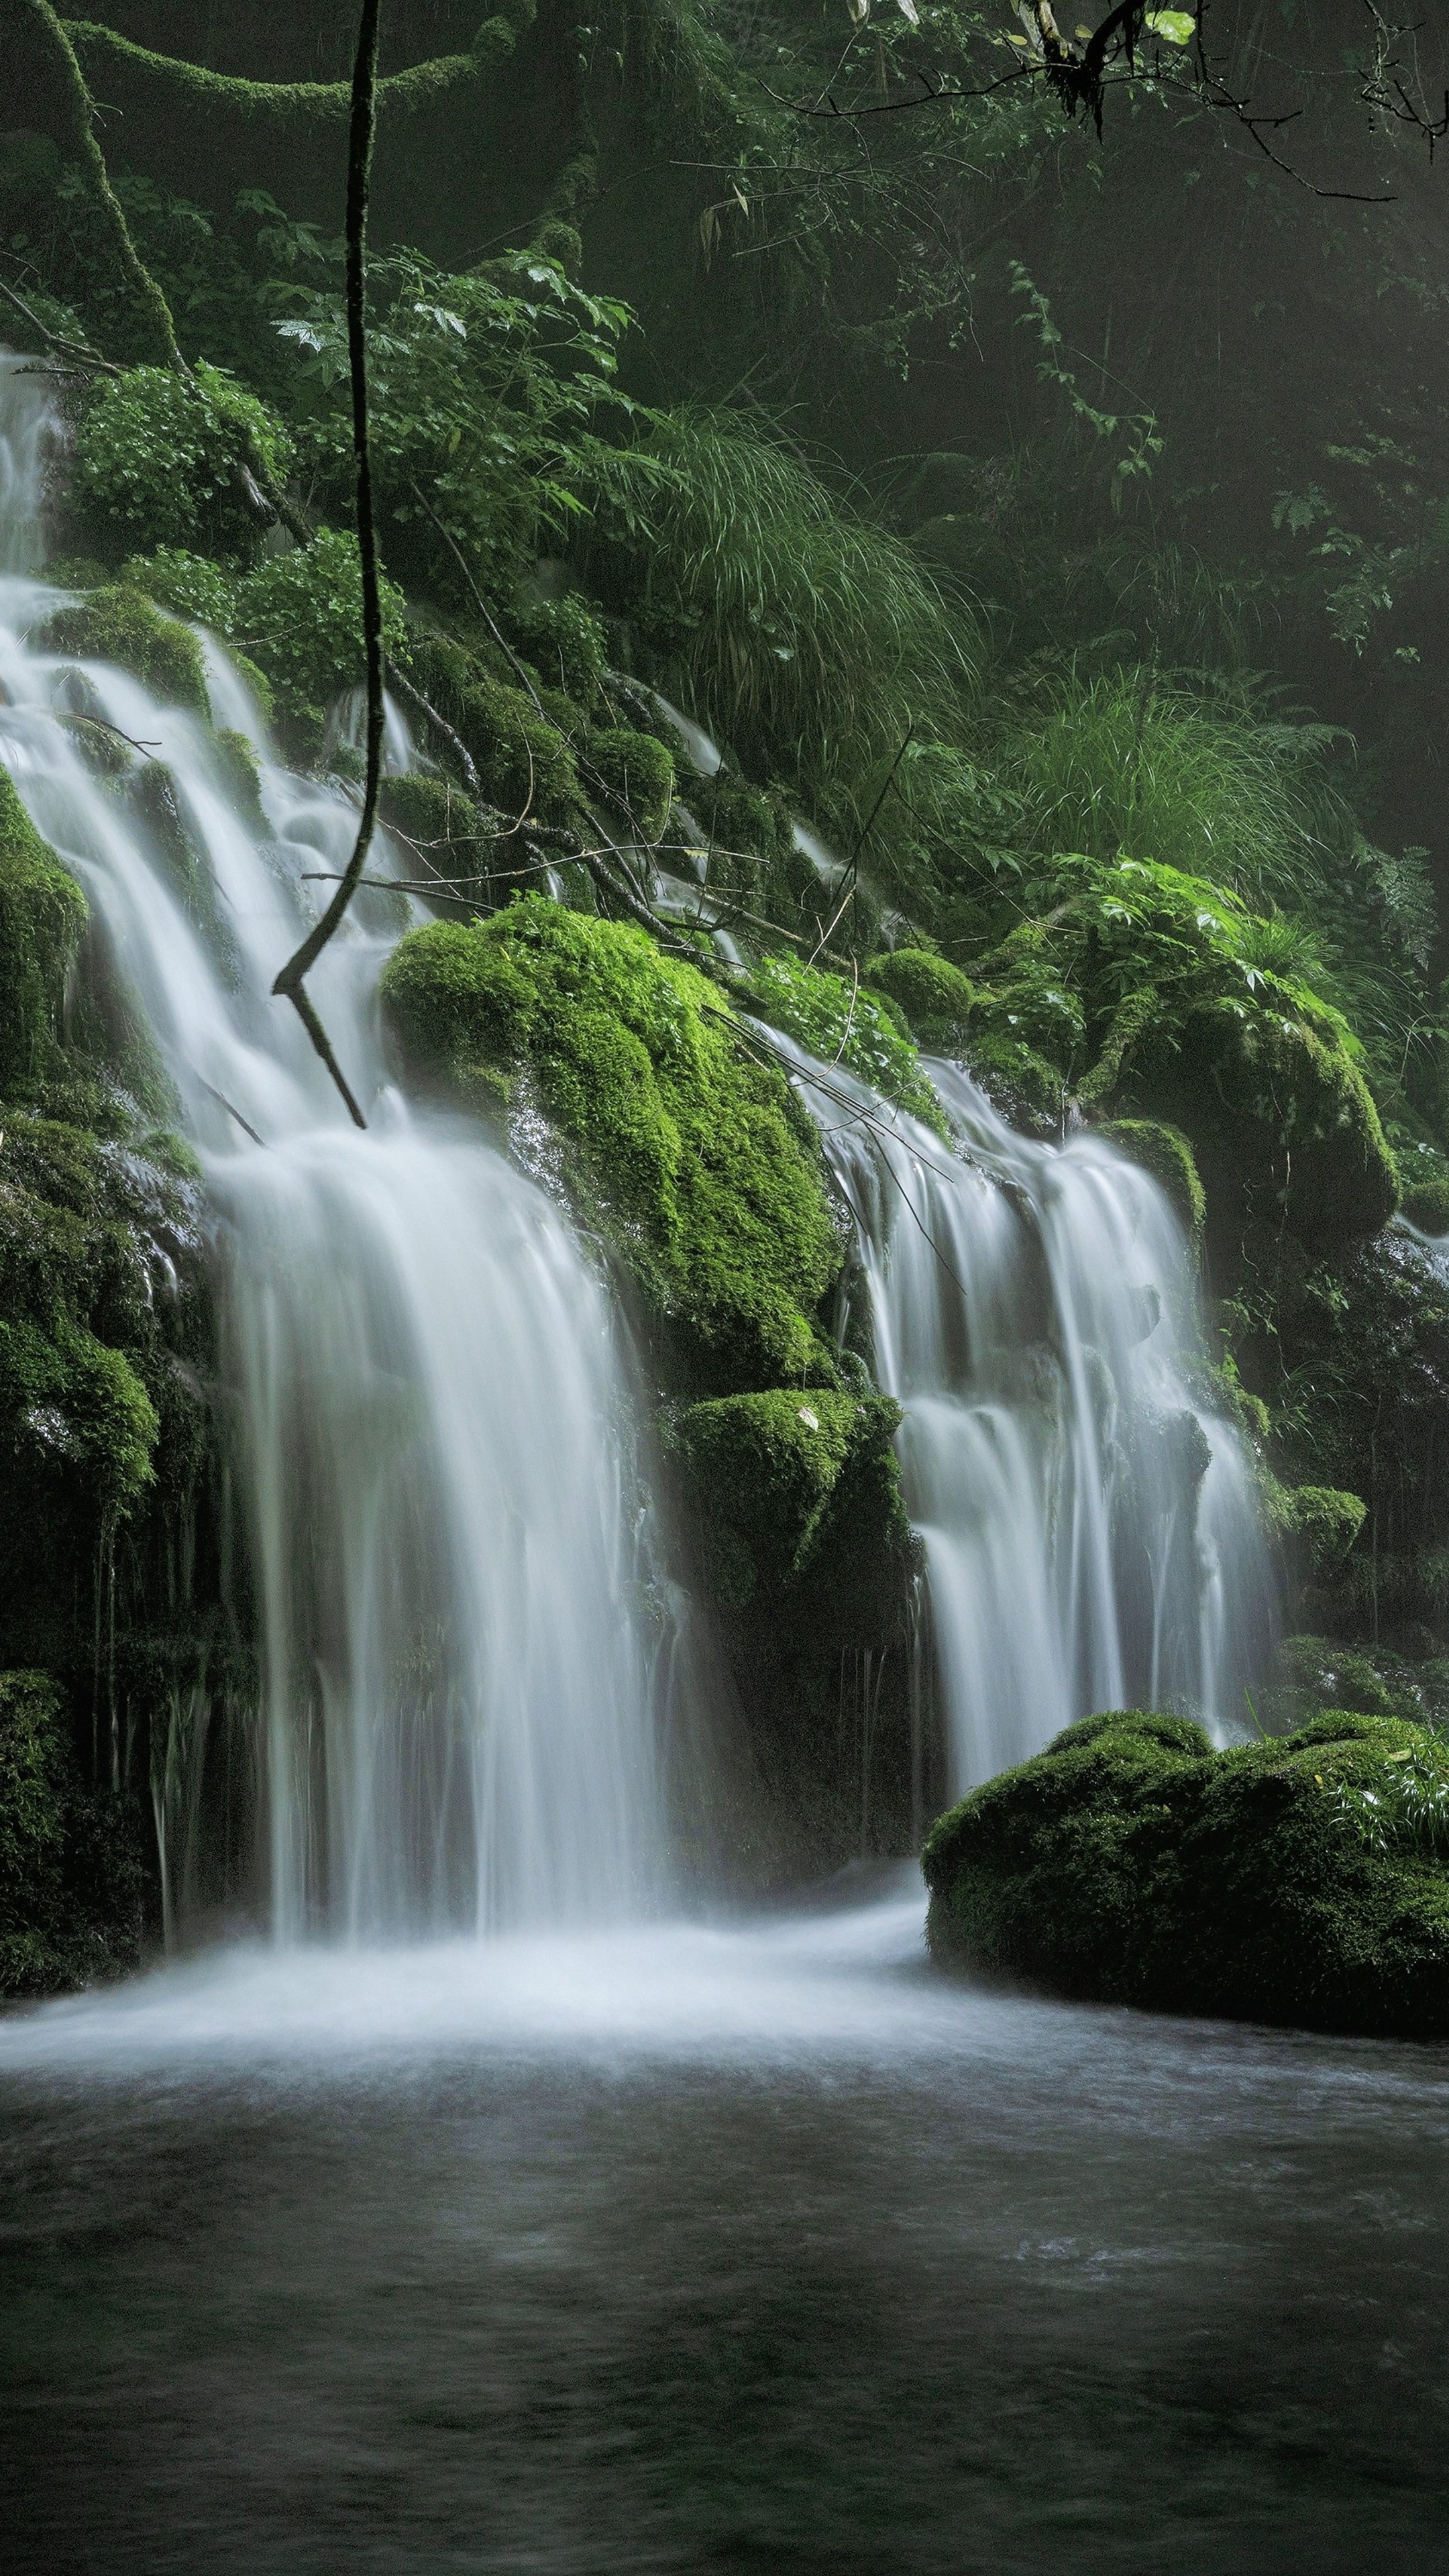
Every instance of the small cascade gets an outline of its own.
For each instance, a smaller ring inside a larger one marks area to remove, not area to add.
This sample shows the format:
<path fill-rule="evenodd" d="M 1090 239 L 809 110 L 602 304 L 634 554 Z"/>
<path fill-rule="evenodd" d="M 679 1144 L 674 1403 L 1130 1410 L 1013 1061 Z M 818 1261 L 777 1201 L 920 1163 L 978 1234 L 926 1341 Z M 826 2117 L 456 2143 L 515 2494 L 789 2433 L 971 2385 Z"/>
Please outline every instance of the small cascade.
<path fill-rule="evenodd" d="M 40 652 L 27 640 L 62 599 L 35 577 L 45 466 L 58 441 L 42 389 L 9 361 L 0 388 L 0 499 L 9 514 L 10 573 L 0 581 L 0 752 L 36 825 L 84 886 L 117 974 L 152 1038 L 203 1169 L 222 1270 L 225 1360 L 260 1610 L 263 1688 L 256 1743 L 271 1921 L 282 1940 L 324 1925 L 352 1936 L 621 1919 L 657 1901 L 668 1878 L 651 1641 L 628 1464 L 630 1403 L 608 1295 L 552 1199 L 466 1126 L 416 1115 L 389 1085 L 374 997 L 384 955 L 414 916 L 403 897 L 364 893 L 310 979 L 315 999 L 370 1122 L 357 1133 L 294 1015 L 269 988 L 350 852 L 357 815 L 343 788 L 296 778 L 278 764 L 240 679 L 218 647 L 207 646 L 216 724 L 245 734 L 258 761 L 261 809 L 246 820 L 235 768 L 210 728 L 113 667 Z M 124 777 L 101 775 L 80 749 L 100 725 L 141 748 Z"/>
<path fill-rule="evenodd" d="M 931 1620 L 954 1792 L 1027 1758 L 1079 1715 L 1124 1704 L 1176 1708 L 1201 1717 L 1220 1739 L 1247 1723 L 1245 1696 L 1272 1640 L 1274 1572 L 1255 1512 L 1248 1462 L 1234 1428 L 1206 1404 L 1188 1249 L 1166 1198 L 1150 1177 L 1089 1134 L 1049 1147 L 1013 1132 L 959 1066 L 929 1065 L 957 1139 L 957 1152 L 846 1073 L 799 1056 L 798 1080 L 855 1223 L 879 1381 L 905 1408 L 899 1444 L 907 1506 L 926 1546 Z"/>

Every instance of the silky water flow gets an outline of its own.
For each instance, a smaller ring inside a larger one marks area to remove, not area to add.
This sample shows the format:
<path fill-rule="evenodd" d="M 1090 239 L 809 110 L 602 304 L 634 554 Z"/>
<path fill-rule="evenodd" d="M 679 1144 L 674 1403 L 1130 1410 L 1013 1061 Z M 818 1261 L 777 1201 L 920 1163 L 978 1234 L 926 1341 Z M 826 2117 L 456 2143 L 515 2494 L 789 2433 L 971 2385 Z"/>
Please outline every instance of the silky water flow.
<path fill-rule="evenodd" d="M 358 1133 L 290 1008 L 269 987 L 350 854 L 358 814 L 342 789 L 296 778 L 277 763 L 246 690 L 222 651 L 207 644 L 215 721 L 246 735 L 259 760 L 265 833 L 242 821 L 212 730 L 113 667 L 34 650 L 25 638 L 62 599 L 37 580 L 44 476 L 58 441 L 42 388 L 11 359 L 4 367 L 0 479 L 10 567 L 0 587 L 0 752 L 35 823 L 82 883 L 122 981 L 149 1029 L 199 1159 L 222 1258 L 225 1356 L 261 1619 L 260 1769 L 271 1924 L 284 1941 L 323 1925 L 353 1936 L 610 1920 L 652 1909 L 668 1880 L 651 1627 L 643 1612 L 628 1390 L 607 1291 L 548 1195 L 473 1131 L 413 1114 L 388 1082 L 375 998 L 382 961 L 410 915 L 403 898 L 364 894 L 310 978 L 319 1009 L 371 1123 Z M 76 715 L 112 728 L 164 766 L 196 872 L 186 883 L 129 796 L 83 758 Z M 389 758 L 406 760 L 406 733 L 391 719 Z"/>
<path fill-rule="evenodd" d="M 933 1659 L 943 1704 L 952 1795 L 1029 1757 L 1076 1717 L 1121 1705 L 1175 1708 L 1202 1718 L 1220 1742 L 1249 1730 L 1251 1685 L 1271 1645 L 1276 1613 L 1275 1573 L 1256 1516 L 1249 1465 L 1236 1429 L 1206 1402 L 1204 1361 L 1188 1247 L 1165 1194 L 1145 1172 L 1087 1133 L 1048 1145 L 1013 1132 L 959 1065 L 928 1066 L 953 1130 L 954 1148 L 836 1067 L 799 1055 L 797 1079 L 852 1217 L 877 1379 L 904 1407 L 899 1446 L 907 1508 L 925 1543 Z"/>

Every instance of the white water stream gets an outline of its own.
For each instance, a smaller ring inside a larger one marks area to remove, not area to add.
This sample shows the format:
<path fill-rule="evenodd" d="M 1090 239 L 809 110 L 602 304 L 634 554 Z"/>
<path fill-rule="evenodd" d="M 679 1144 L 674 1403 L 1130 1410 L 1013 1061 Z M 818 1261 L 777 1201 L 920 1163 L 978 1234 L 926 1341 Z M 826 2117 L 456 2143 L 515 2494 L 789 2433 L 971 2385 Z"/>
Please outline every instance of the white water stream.
<path fill-rule="evenodd" d="M 380 966 L 406 915 L 400 900 L 363 897 L 311 977 L 316 1002 L 371 1123 L 358 1134 L 289 1007 L 270 998 L 271 979 L 326 895 L 307 875 L 343 867 L 357 819 L 342 789 L 301 780 L 278 765 L 235 670 L 213 649 L 209 682 L 216 722 L 247 734 L 260 758 L 266 838 L 240 821 L 211 730 L 112 667 L 39 652 L 26 640 L 60 599 L 33 578 L 50 430 L 44 389 L 9 361 L 0 390 L 0 503 L 8 512 L 9 573 L 0 582 L 0 752 L 36 825 L 80 880 L 169 1075 L 217 1217 L 224 1276 L 225 1370 L 236 1404 L 263 1639 L 263 1706 L 258 1751 L 271 1922 L 283 1940 L 323 1922 L 352 1936 L 619 1920 L 657 1902 L 668 1880 L 648 1629 L 638 1610 L 637 1532 L 624 1467 L 629 1405 L 607 1292 L 549 1198 L 471 1130 L 414 1115 L 388 1082 L 374 1000 Z M 198 867 L 198 903 L 118 782 L 90 766 L 65 712 L 101 718 L 166 765 Z"/>
<path fill-rule="evenodd" d="M 906 1409 L 899 1443 L 908 1508 L 926 1543 L 932 1625 L 955 1793 L 1027 1758 L 1077 1716 L 1122 1705 L 1180 1708 L 1204 1719 L 1219 1737 L 1245 1730 L 1245 1695 L 1272 1641 L 1274 1573 L 1255 1513 L 1248 1463 L 1236 1431 L 1205 1400 L 1194 1288 L 1184 1236 L 1160 1187 L 1103 1142 L 1084 1134 L 1057 1148 L 1013 1132 L 959 1066 L 930 1066 L 958 1139 L 959 1155 L 834 1066 L 824 1092 L 801 1057 L 801 1085 L 856 1223 L 879 1381 Z"/>

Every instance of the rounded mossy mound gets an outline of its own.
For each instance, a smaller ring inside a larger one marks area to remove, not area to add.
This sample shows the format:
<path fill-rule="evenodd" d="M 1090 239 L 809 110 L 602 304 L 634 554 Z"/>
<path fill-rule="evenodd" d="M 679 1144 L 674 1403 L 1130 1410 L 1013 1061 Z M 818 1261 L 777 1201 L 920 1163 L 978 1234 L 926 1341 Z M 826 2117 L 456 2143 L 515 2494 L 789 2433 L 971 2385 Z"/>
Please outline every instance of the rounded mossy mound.
<path fill-rule="evenodd" d="M 699 1403 L 665 1421 L 665 1443 L 678 1467 L 700 1572 L 715 1604 L 723 1613 L 745 1613 L 752 1628 L 771 1615 L 806 1619 L 838 1649 L 857 1639 L 880 1645 L 902 1631 L 920 1554 L 904 1505 L 893 1441 L 901 1410 L 888 1399 L 792 1387 Z"/>
<path fill-rule="evenodd" d="M 863 969 L 865 983 L 897 1004 L 919 1044 L 936 1053 L 955 1053 L 963 1044 L 973 1000 L 973 988 L 967 977 L 947 960 L 925 949 L 902 948 L 872 957 Z"/>
<path fill-rule="evenodd" d="M 626 728 L 602 728 L 589 735 L 586 759 L 586 777 L 596 788 L 608 810 L 623 823 L 630 833 L 648 842 L 657 842 L 664 833 L 674 796 L 675 766 L 668 748 L 652 736 Z"/>
<path fill-rule="evenodd" d="M 223 372 L 201 361 L 186 376 L 164 367 L 143 367 L 97 382 L 77 436 L 72 477 L 72 502 L 101 539 L 147 550 L 157 546 L 196 548 L 200 553 L 249 557 L 257 548 L 269 516 L 266 495 L 284 484 L 292 459 L 292 441 L 275 414 Z"/>
<path fill-rule="evenodd" d="M 1043 1755 L 975 1791 L 936 1823 L 925 1848 L 930 1947 L 941 1963 L 1022 1978 L 1072 1997 L 1330 2030 L 1425 2038 L 1449 2036 L 1449 1746 L 1428 1730 L 1394 1717 L 1326 1711 L 1287 1737 L 1215 1753 L 1200 1728 L 1180 1717 L 1132 1711 L 1093 1716 L 1066 1730 Z"/>
<path fill-rule="evenodd" d="M 1173 1114 L 1194 1142 L 1214 1204 L 1236 1182 L 1272 1191 L 1298 1235 L 1310 1245 L 1374 1234 L 1390 1220 L 1398 1201 L 1397 1169 L 1364 1076 L 1334 1036 L 1266 1010 L 1247 1010 L 1233 997 L 1220 1006 L 1194 1013 L 1169 1043 L 1143 1046 L 1136 1088 Z"/>
<path fill-rule="evenodd" d="M 32 639 L 42 652 L 120 665 L 162 701 L 206 717 L 210 713 L 203 652 L 194 634 L 176 618 L 167 614 L 139 589 L 127 584 L 110 584 L 53 613 Z"/>
<path fill-rule="evenodd" d="M 1097 1131 L 1126 1158 L 1149 1173 L 1168 1199 L 1186 1235 L 1194 1257 L 1200 1252 L 1206 1220 L 1206 1197 L 1191 1146 L 1180 1129 L 1158 1120 L 1135 1118 L 1107 1122 Z"/>
<path fill-rule="evenodd" d="M 813 1319 L 842 1262 L 819 1155 L 782 1074 L 752 1058 L 746 1035 L 707 979 L 633 927 L 582 916 L 533 896 L 485 922 L 431 924 L 402 940 L 383 977 L 384 1005 L 410 1071 L 423 1082 L 493 1110 L 534 1097 L 560 1140 L 568 1180 L 581 1211 L 611 1239 L 667 1333 L 674 1372 L 699 1392 L 739 1390 L 834 1371 Z"/>

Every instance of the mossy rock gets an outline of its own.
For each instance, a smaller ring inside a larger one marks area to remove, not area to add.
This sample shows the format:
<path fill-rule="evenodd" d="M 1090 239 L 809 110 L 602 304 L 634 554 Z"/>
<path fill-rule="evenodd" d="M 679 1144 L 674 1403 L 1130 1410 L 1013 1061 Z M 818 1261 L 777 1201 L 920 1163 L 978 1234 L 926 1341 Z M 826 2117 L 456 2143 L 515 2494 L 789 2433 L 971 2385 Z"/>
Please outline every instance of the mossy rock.
<path fill-rule="evenodd" d="M 225 788 L 239 817 L 258 840 L 266 837 L 269 830 L 261 802 L 261 767 L 254 745 L 249 736 L 233 728 L 217 728 L 215 735 L 216 752 Z"/>
<path fill-rule="evenodd" d="M 596 781 L 605 803 L 636 837 L 648 842 L 659 841 L 666 827 L 674 795 L 675 775 L 674 760 L 665 745 L 652 736 L 624 728 L 595 729 L 588 737 L 587 760 L 591 787 Z"/>
<path fill-rule="evenodd" d="M 1423 1234 L 1433 1237 L 1449 1236 L 1449 1178 L 1436 1178 L 1422 1182 L 1410 1180 L 1404 1191 L 1402 1209 L 1403 1216 Z"/>
<path fill-rule="evenodd" d="M 872 957 L 862 972 L 872 990 L 884 994 L 900 1007 L 917 1042 L 934 1053 L 956 1053 L 963 1047 L 974 996 L 970 980 L 948 960 L 920 948 L 902 948 Z"/>
<path fill-rule="evenodd" d="M 1367 1505 L 1354 1493 L 1318 1486 L 1285 1487 L 1270 1479 L 1267 1486 L 1268 1520 L 1275 1533 L 1287 1543 L 1300 1573 L 1325 1582 L 1340 1572 L 1357 1540 L 1367 1515 Z"/>
<path fill-rule="evenodd" d="M 1139 1065 L 1139 1078 L 1152 1086 L 1153 1072 L 1202 1159 L 1211 1201 L 1218 1172 L 1275 1194 L 1294 1229 L 1310 1246 L 1376 1233 L 1390 1220 L 1399 1199 L 1397 1168 L 1364 1077 L 1344 1051 L 1311 1028 L 1266 1010 L 1247 1010 L 1233 1002 L 1190 1016 L 1170 1054 L 1147 1047 Z"/>
<path fill-rule="evenodd" d="M 790 1617 L 837 1648 L 861 1634 L 870 1642 L 886 1642 L 903 1628 L 920 1553 L 905 1510 L 893 1442 L 901 1411 L 892 1401 L 818 1390 L 781 1389 L 696 1404 L 666 1422 L 666 1446 L 678 1462 L 701 1571 L 716 1606 L 727 1613 Z"/>
<path fill-rule="evenodd" d="M 85 896 L 32 825 L 8 772 L 0 765 L 0 1083 L 6 1091 L 27 1091 L 45 1070 L 55 1051 L 67 975 L 89 916 Z"/>
<path fill-rule="evenodd" d="M 45 1994 L 115 1975 L 135 1965 L 139 1949 L 142 1876 L 133 1820 L 118 1800 L 85 1791 L 76 1768 L 60 1692 L 50 1676 L 40 1671 L 0 1672 L 0 1996 Z"/>
<path fill-rule="evenodd" d="M 405 854 L 419 860 L 408 872 L 416 876 L 430 868 L 442 875 L 465 877 L 480 866 L 485 845 L 481 836 L 481 818 L 475 801 L 448 779 L 436 773 L 418 771 L 382 779 L 379 798 L 379 819 L 414 847 Z"/>
<path fill-rule="evenodd" d="M 815 1326 L 816 1309 L 839 1274 L 842 1256 L 817 1148 L 783 1076 L 751 1060 L 730 1032 L 730 1015 L 706 977 L 630 926 L 590 919 L 532 896 L 485 922 L 433 924 L 403 939 L 382 978 L 386 1013 L 414 1078 L 496 1110 L 529 1084 L 561 1140 L 569 1180 L 581 1212 L 609 1236 L 662 1328 L 675 1374 L 699 1393 L 767 1386 L 832 1368 Z"/>
<path fill-rule="evenodd" d="M 129 671 L 159 700 L 206 717 L 210 713 L 202 647 L 189 628 L 161 610 L 139 590 L 124 584 L 111 584 L 53 613 L 32 640 L 42 652 L 113 663 Z"/>
<path fill-rule="evenodd" d="M 576 818 L 581 792 L 574 752 L 562 732 L 543 716 L 525 691 L 476 671 L 458 689 L 459 727 L 473 756 L 485 797 L 507 816 L 528 816 L 544 825 L 561 826 Z"/>
<path fill-rule="evenodd" d="M 509 639 L 537 673 L 542 688 L 558 692 L 586 714 L 594 708 L 601 694 L 607 659 L 603 626 L 598 616 L 576 595 L 568 594 L 558 600 L 543 600 L 514 607 L 507 615 Z"/>
<path fill-rule="evenodd" d="M 1287 1734 L 1327 1709 L 1391 1716 L 1449 1731 L 1449 1659 L 1434 1657 L 1416 1659 L 1377 1642 L 1348 1643 L 1329 1637 L 1307 1634 L 1282 1639 L 1275 1652 L 1269 1681 L 1255 1703 L 1262 1723 L 1272 1733 Z"/>
<path fill-rule="evenodd" d="M 740 986 L 741 995 L 761 1018 L 783 1031 L 828 1066 L 841 1065 L 944 1138 L 949 1132 L 941 1102 L 923 1069 L 915 1045 L 902 1028 L 894 1004 L 832 971 L 815 968 L 790 955 L 765 956 Z"/>
<path fill-rule="evenodd" d="M 1435 1734 L 1398 1719 L 1335 1711 L 1317 1717 L 1287 1738 L 1217 1753 L 1190 1720 L 1140 1712 L 1112 1712 L 1069 1727 L 1042 1756 L 980 1788 L 936 1823 L 925 1851 L 931 1950 L 944 1965 L 1022 1978 L 1072 1997 L 1339 2031 L 1423 2038 L 1449 2037 L 1449 1750 Z"/>
<path fill-rule="evenodd" d="M 1106 1122 L 1098 1132 L 1124 1156 L 1146 1170 L 1162 1189 L 1184 1230 L 1195 1258 L 1201 1249 L 1207 1213 L 1206 1197 L 1190 1143 L 1180 1129 L 1158 1120 L 1128 1119 Z"/>
<path fill-rule="evenodd" d="M 265 521 L 246 497 L 245 478 L 274 489 L 284 483 L 292 460 L 292 441 L 275 414 L 227 375 L 200 360 L 186 376 L 164 367 L 142 367 L 96 382 L 75 443 L 72 500 L 94 527 L 132 546 L 194 548 L 200 553 L 250 557 L 260 543 Z"/>

